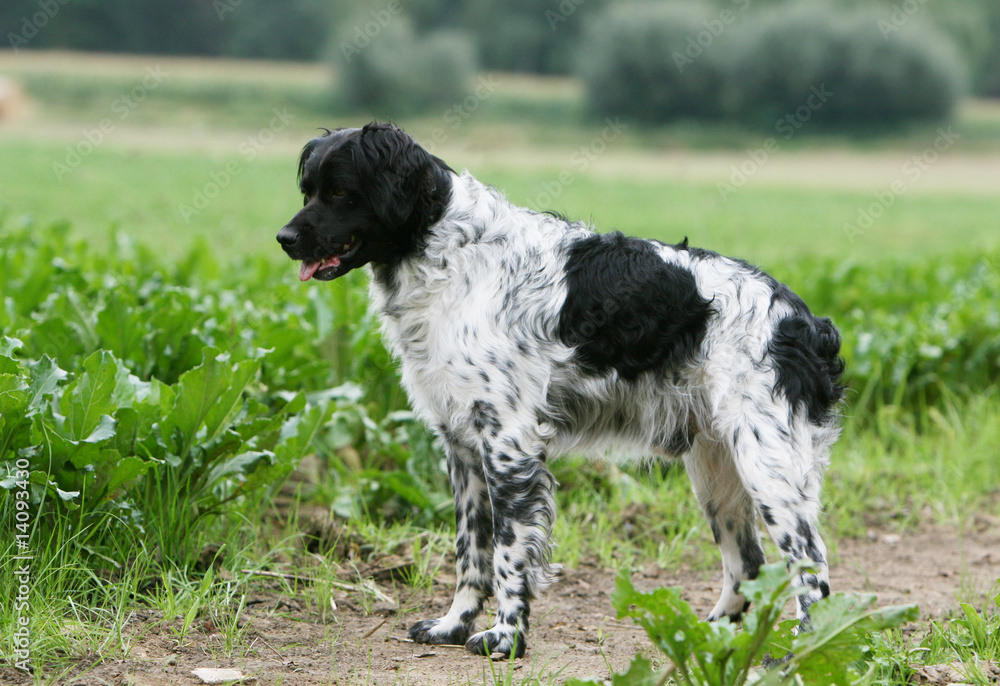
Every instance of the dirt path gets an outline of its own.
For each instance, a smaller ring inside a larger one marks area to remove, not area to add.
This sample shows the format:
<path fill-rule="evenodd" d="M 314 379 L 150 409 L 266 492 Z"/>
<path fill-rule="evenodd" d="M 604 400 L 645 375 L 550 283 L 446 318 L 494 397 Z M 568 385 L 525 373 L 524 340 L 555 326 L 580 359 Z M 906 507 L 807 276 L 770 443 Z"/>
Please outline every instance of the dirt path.
<path fill-rule="evenodd" d="M 222 635 L 211 626 L 202 626 L 182 649 L 177 647 L 173 633 L 148 614 L 139 610 L 128 630 L 137 640 L 129 661 L 109 660 L 64 683 L 76 686 L 107 685 L 158 686 L 201 683 L 190 674 L 197 667 L 237 668 L 261 685 L 280 684 L 484 684 L 502 680 L 505 670 L 514 669 L 514 684 L 534 675 L 558 683 L 572 676 L 606 677 L 611 669 L 623 669 L 637 650 L 649 646 L 643 633 L 628 622 L 614 621 L 609 595 L 613 585 L 613 573 L 586 563 L 570 570 L 535 604 L 529 655 L 513 664 L 493 664 L 454 648 L 421 646 L 405 641 L 405 629 L 415 618 L 442 614 L 447 608 L 453 577 L 440 573 L 432 591 L 407 600 L 407 608 L 421 608 L 416 612 L 400 613 L 388 602 L 365 608 L 347 594 L 338 595 L 335 619 L 323 625 L 298 599 L 266 594 L 250 599 L 244 616 L 250 618 L 245 635 L 252 648 L 248 657 L 228 659 Z M 918 602 L 924 617 L 940 617 L 957 608 L 958 599 L 980 598 L 1000 577 L 1000 521 L 981 519 L 962 537 L 952 530 L 937 529 L 904 536 L 872 535 L 867 539 L 840 541 L 831 575 L 835 589 L 877 593 L 882 604 Z M 720 575 L 717 571 L 663 570 L 650 564 L 633 578 L 635 585 L 645 591 L 661 585 L 682 585 L 687 600 L 704 616 L 717 598 Z M 0 680 L 4 685 L 32 683 L 19 673 L 3 667 Z"/>

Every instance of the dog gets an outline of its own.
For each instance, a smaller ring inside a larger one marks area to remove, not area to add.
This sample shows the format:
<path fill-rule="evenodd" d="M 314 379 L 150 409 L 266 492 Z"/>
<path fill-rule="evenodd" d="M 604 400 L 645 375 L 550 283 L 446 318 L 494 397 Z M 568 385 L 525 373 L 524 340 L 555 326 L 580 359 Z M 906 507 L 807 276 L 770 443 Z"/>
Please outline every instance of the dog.
<path fill-rule="evenodd" d="M 369 264 L 371 301 L 380 313 L 384 338 L 401 365 L 401 378 L 413 406 L 443 443 L 455 505 L 457 587 L 447 615 L 415 623 L 408 635 L 419 644 L 461 644 L 478 655 L 522 656 L 526 650 L 530 604 L 559 569 L 549 561 L 555 482 L 546 463 L 565 452 L 682 459 L 722 556 L 724 588 L 708 619 L 739 618 L 748 605 L 738 589 L 765 561 L 758 528 L 758 514 L 788 564 L 808 558 L 814 564 L 793 581 L 805 588 L 796 605 L 801 627 L 807 626 L 809 605 L 830 593 L 825 547 L 817 527 L 821 478 L 839 429 L 838 407 L 843 395 L 839 332 L 828 319 L 816 317 L 793 291 L 748 263 L 690 246 L 595 232 L 589 225 L 517 206 L 467 172 L 459 174 L 394 125 L 377 123 L 328 131 L 303 147 L 298 177 L 305 204 L 276 237 L 290 259 L 301 261 L 299 279 L 331 280 Z M 494 626 L 477 632 L 475 622 L 492 594 L 496 605 Z"/>

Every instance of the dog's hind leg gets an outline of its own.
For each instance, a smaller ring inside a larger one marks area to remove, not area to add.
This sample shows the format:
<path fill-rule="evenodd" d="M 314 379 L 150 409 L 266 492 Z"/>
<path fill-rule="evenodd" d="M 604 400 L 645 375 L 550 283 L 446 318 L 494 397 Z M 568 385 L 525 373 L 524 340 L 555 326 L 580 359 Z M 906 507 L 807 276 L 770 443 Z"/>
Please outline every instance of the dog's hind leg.
<path fill-rule="evenodd" d="M 456 590 L 452 605 L 448 613 L 442 618 L 417 622 L 409 630 L 409 637 L 417 643 L 464 645 L 475 630 L 475 620 L 482 611 L 486 600 L 493 591 L 493 532 L 491 508 L 480 455 L 475 451 L 446 440 L 446 453 L 455 506 L 457 535 L 456 540 Z"/>
<path fill-rule="evenodd" d="M 702 434 L 695 438 L 690 451 L 684 457 L 685 466 L 693 487 L 721 552 L 723 567 L 723 589 L 719 600 L 709 616 L 711 622 L 726 616 L 735 621 L 746 608 L 746 602 L 739 590 L 740 582 L 757 577 L 759 568 L 765 560 L 759 537 L 756 507 L 743 486 L 728 448 L 723 444 L 714 442 Z"/>
<path fill-rule="evenodd" d="M 810 560 L 816 572 L 799 573 L 793 584 L 809 588 L 798 600 L 797 615 L 804 630 L 809 628 L 809 606 L 830 593 L 826 549 L 818 530 L 819 500 L 822 472 L 826 462 L 826 451 L 837 431 L 812 425 L 799 413 L 792 418 L 787 408 L 774 408 L 774 412 L 744 412 L 727 433 L 740 479 L 761 515 L 770 534 L 789 565 L 800 560 Z"/>

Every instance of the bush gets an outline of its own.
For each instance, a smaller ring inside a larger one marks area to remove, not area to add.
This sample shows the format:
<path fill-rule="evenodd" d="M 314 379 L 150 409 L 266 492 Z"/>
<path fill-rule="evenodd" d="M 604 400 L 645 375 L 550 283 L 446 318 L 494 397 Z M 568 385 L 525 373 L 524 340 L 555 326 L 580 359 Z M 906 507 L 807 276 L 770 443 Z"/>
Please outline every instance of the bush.
<path fill-rule="evenodd" d="M 833 95 L 817 107 L 811 107 L 810 121 L 843 124 L 882 124 L 914 119 L 940 119 L 949 115 L 962 92 L 965 79 L 963 64 L 949 38 L 928 26 L 907 26 L 905 31 L 885 31 L 880 28 L 880 15 L 861 10 L 847 12 L 823 5 L 803 2 L 794 7 L 763 13 L 742 28 L 738 48 L 732 52 L 727 105 L 734 117 L 746 123 L 768 125 L 808 104 L 814 89 L 822 88 Z"/>
<path fill-rule="evenodd" d="M 789 114 L 797 113 L 811 122 L 842 125 L 892 124 L 907 120 L 947 118 L 966 86 L 965 66 L 951 39 L 929 25 L 909 24 L 904 29 L 886 30 L 883 16 L 868 9 L 803 2 L 747 13 L 745 20 L 735 9 L 708 11 L 686 2 L 664 4 L 616 5 L 590 25 L 579 64 L 591 107 L 599 115 L 618 114 L 657 124 L 682 117 L 708 118 L 727 117 L 749 125 L 770 127 Z M 821 89 L 834 95 L 818 99 L 814 94 Z"/>
<path fill-rule="evenodd" d="M 989 26 L 992 39 L 992 44 L 980 64 L 978 79 L 978 92 L 982 95 L 993 97 L 1000 97 L 1000 7 L 991 4 L 989 11 Z"/>
<path fill-rule="evenodd" d="M 585 83 L 590 107 L 600 115 L 625 115 L 649 122 L 658 122 L 681 117 L 715 117 L 722 114 L 719 96 L 724 77 L 723 51 L 711 45 L 716 36 L 708 27 L 717 17 L 690 3 L 644 3 L 635 5 L 619 5 L 598 16 L 585 31 L 580 58 L 580 73 Z M 709 43 L 707 48 L 698 43 L 699 35 L 707 33 L 701 43 Z"/>
<path fill-rule="evenodd" d="M 446 106 L 462 99 L 467 93 L 467 87 L 476 70 L 473 44 L 464 33 L 456 32 L 437 32 L 418 37 L 404 17 L 395 17 L 375 35 L 359 34 L 357 26 L 338 43 L 335 60 L 341 65 L 341 79 L 339 97 L 346 108 L 366 110 L 378 118 L 390 118 L 417 113 L 439 106 Z"/>

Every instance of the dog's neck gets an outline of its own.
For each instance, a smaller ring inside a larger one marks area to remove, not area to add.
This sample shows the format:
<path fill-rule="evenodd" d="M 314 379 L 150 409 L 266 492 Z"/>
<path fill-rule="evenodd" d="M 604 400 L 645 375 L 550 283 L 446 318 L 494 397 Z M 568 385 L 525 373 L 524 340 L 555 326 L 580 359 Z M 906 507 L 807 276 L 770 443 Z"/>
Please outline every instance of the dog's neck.
<path fill-rule="evenodd" d="M 394 301 L 396 292 L 402 289 L 410 293 L 427 288 L 435 291 L 430 282 L 440 282 L 445 272 L 455 267 L 455 262 L 463 247 L 479 243 L 504 241 L 508 239 L 511 225 L 518 226 L 517 222 L 502 221 L 503 216 L 526 210 L 514 206 L 498 191 L 481 183 L 466 171 L 460 174 L 448 170 L 448 202 L 439 219 L 428 227 L 421 237 L 417 248 L 393 264 L 372 264 L 372 293 L 376 303 Z"/>

